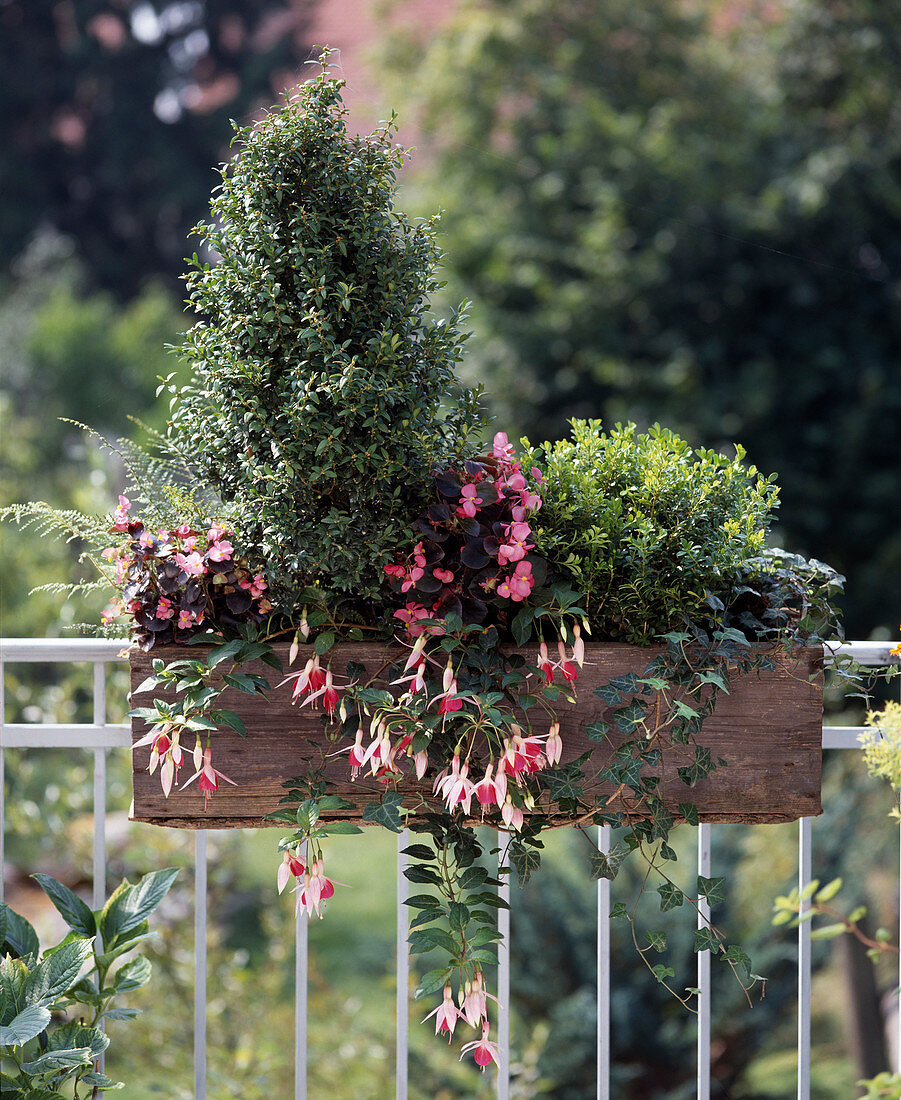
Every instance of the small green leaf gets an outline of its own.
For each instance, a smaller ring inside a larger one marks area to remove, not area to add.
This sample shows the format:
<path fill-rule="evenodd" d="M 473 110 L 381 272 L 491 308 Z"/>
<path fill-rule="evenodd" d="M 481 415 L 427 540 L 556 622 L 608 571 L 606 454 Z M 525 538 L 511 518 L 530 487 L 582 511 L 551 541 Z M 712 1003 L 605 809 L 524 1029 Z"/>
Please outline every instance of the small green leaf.
<path fill-rule="evenodd" d="M 414 995 L 414 999 L 419 999 L 443 988 L 452 971 L 452 967 L 443 967 L 434 969 L 424 974 L 418 985 Z"/>
<path fill-rule="evenodd" d="M 85 902 L 67 887 L 50 876 L 38 873 L 30 876 L 36 881 L 71 928 L 82 935 L 90 937 L 96 933 L 96 923 L 92 912 Z"/>
<path fill-rule="evenodd" d="M 51 1013 L 45 1006 L 31 1005 L 16 1015 L 8 1025 L 0 1027 L 0 1046 L 23 1046 L 46 1029 L 51 1020 Z"/>

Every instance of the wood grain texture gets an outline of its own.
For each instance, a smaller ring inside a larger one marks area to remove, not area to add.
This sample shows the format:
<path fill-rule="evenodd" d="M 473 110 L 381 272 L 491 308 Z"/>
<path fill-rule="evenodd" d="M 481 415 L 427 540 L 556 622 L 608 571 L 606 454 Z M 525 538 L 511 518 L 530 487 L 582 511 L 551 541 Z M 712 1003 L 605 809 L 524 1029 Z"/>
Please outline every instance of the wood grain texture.
<path fill-rule="evenodd" d="M 804 649 L 789 657 L 777 649 L 772 655 L 776 668 L 732 678 L 729 695 L 721 695 L 714 714 L 706 720 L 699 742 L 728 763 L 690 790 L 677 777 L 676 768 L 689 761 L 667 751 L 663 768 L 667 803 L 674 810 L 681 801 L 695 804 L 702 822 L 784 822 L 820 813 L 822 694 L 822 650 Z M 206 810 L 195 783 L 164 798 L 157 775 L 148 774 L 149 746 L 133 751 L 133 820 L 184 828 L 226 828 L 271 825 L 262 818 L 277 808 L 285 779 L 304 774 L 312 758 L 317 763 L 326 755 L 326 775 L 336 783 L 335 792 L 354 803 L 355 809 L 339 816 L 359 820 L 365 804 L 376 799 L 383 787 L 372 779 L 350 782 L 345 755 L 349 741 L 328 744 L 321 713 L 291 705 L 289 685 L 273 691 L 267 700 L 228 690 L 221 703 L 241 715 L 249 732 L 246 740 L 228 728 L 214 735 L 214 765 L 240 785 L 221 784 Z M 592 770 L 598 771 L 616 747 L 616 742 L 589 743 L 584 731 L 589 723 L 609 717 L 605 704 L 593 693 L 596 687 L 621 674 L 643 672 L 654 651 L 620 644 L 589 645 L 585 665 L 579 678 L 577 705 L 561 704 L 560 714 L 565 763 L 593 746 Z M 346 643 L 332 651 L 332 670 L 343 673 L 348 661 L 356 661 L 372 674 L 396 658 L 399 650 L 363 643 Z M 154 656 L 169 660 L 198 654 L 198 650 L 168 647 L 149 654 L 134 650 L 131 655 L 132 692 L 150 672 Z M 263 673 L 274 687 L 283 678 L 268 667 L 253 663 L 247 670 Z M 607 798 L 616 791 L 612 785 L 595 784 L 589 793 Z M 135 741 L 147 731 L 146 722 L 135 718 L 132 724 Z M 192 774 L 189 743 L 180 782 Z M 134 695 L 132 706 L 148 706 L 151 694 Z M 287 645 L 275 647 L 288 668 Z M 419 797 L 410 794 L 404 803 L 417 806 Z M 609 809 L 624 808 L 618 798 Z"/>

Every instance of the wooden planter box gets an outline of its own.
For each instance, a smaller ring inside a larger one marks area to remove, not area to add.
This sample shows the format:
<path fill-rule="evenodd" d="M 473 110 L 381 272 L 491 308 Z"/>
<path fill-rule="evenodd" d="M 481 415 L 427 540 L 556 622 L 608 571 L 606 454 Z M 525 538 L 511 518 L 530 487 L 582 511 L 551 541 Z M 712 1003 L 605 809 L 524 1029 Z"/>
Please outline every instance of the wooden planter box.
<path fill-rule="evenodd" d="M 773 651 L 774 669 L 732 678 L 729 695 L 722 695 L 697 740 L 728 763 L 690 790 L 676 777 L 676 768 L 687 760 L 665 758 L 666 800 L 674 811 L 681 801 L 695 804 L 702 822 L 786 822 L 821 813 L 822 649 L 804 649 L 789 657 L 779 650 Z M 162 793 L 158 774 L 148 774 L 149 746 L 133 752 L 133 820 L 184 828 L 262 827 L 284 794 L 283 781 L 306 772 L 306 760 L 326 739 L 320 711 L 292 705 L 289 684 L 264 699 L 227 691 L 221 703 L 241 715 L 249 732 L 246 740 L 228 728 L 214 734 L 214 766 L 239 784 L 236 788 L 221 782 L 206 811 L 196 781 L 185 791 L 174 789 L 167 800 Z M 590 723 L 608 718 L 608 709 L 593 690 L 618 675 L 644 672 L 653 651 L 620 644 L 589 645 L 585 665 L 577 681 L 578 704 L 561 706 L 560 714 L 565 763 L 593 746 L 596 761 L 607 760 L 616 743 L 589 743 L 584 731 Z M 353 802 L 355 808 L 335 816 L 359 820 L 366 803 L 376 800 L 384 787 L 365 775 L 351 783 L 345 754 L 329 758 L 326 774 L 336 783 L 334 792 Z M 399 650 L 362 643 L 341 644 L 330 654 L 333 671 L 343 673 L 348 661 L 356 661 L 372 673 L 398 656 Z M 131 651 L 132 692 L 150 674 L 153 658 L 169 660 L 198 654 L 196 649 L 171 646 L 147 653 Z M 263 673 L 274 687 L 283 678 L 269 667 L 254 663 L 246 670 Z M 133 719 L 133 737 L 137 741 L 149 728 L 143 720 Z M 192 774 L 189 743 L 185 745 L 188 756 L 180 773 L 182 782 Z M 591 793 L 610 796 L 616 789 L 610 784 L 594 787 Z M 148 706 L 151 694 L 133 697 L 132 706 Z M 288 669 L 288 645 L 275 647 Z M 329 751 L 350 747 L 344 739 Z M 622 807 L 614 800 L 611 811 Z"/>

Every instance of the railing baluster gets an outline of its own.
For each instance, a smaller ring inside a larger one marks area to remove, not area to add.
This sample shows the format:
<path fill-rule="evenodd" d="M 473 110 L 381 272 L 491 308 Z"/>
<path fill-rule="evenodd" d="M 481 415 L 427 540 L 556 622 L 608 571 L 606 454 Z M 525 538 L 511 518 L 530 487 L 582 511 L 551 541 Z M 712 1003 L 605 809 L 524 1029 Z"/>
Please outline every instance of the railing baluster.
<path fill-rule="evenodd" d="M 510 1066 L 510 957 L 509 944 L 511 924 L 509 908 L 500 907 L 498 911 L 498 930 L 502 937 L 498 944 L 498 1012 L 497 1035 L 499 1058 L 497 1085 L 497 1100 L 509 1100 Z M 509 905 L 510 901 L 510 875 L 499 875 L 498 897 Z M 500 866 L 505 858 L 509 865 L 509 850 L 503 846 L 507 834 L 501 831 L 498 835 L 499 841 L 498 861 Z"/>
<path fill-rule="evenodd" d="M 811 927 L 809 921 L 802 921 L 798 929 L 798 1100 L 810 1100 L 811 1018 L 811 942 L 810 935 Z M 812 878 L 812 818 L 801 818 L 799 822 L 799 892 L 803 891 Z M 809 902 L 801 902 L 801 914 L 809 908 Z"/>
<path fill-rule="evenodd" d="M 610 988 L 611 970 L 610 941 L 611 937 L 610 914 L 611 883 L 609 879 L 599 877 L 597 889 L 597 1061 L 597 1100 L 610 1100 L 610 1072 L 611 1052 L 610 1011 Z M 607 855 L 610 848 L 610 826 L 601 824 L 598 828 L 597 842 L 599 850 Z"/>
<path fill-rule="evenodd" d="M 711 1008 L 711 962 L 709 949 L 698 953 L 697 960 L 697 985 L 700 992 L 698 999 L 697 1040 L 697 1100 L 710 1100 Z M 698 828 L 698 875 L 711 878 L 711 827 L 709 823 L 701 823 Z M 698 929 L 708 927 L 711 912 L 710 903 L 703 897 L 698 897 Z"/>
<path fill-rule="evenodd" d="M 206 1026 L 207 979 L 207 831 L 199 828 L 195 834 L 195 889 L 194 956 L 194 1094 L 195 1100 L 206 1100 L 207 1031 Z"/>
<path fill-rule="evenodd" d="M 5 840 L 5 756 L 4 737 L 0 735 L 0 904 L 4 901 Z M 4 662 L 0 656 L 0 731 L 5 727 L 5 666 Z"/>
<path fill-rule="evenodd" d="M 106 896 L 106 748 L 96 748 L 93 752 L 93 909 L 98 910 L 104 905 Z M 95 726 L 101 727 L 106 725 L 107 710 L 106 701 L 106 663 L 97 660 L 93 666 L 93 722 Z M 97 1071 L 103 1074 L 105 1067 L 105 1057 L 102 1053 L 95 1062 Z M 97 941 L 98 950 L 102 950 L 102 942 L 98 936 Z"/>
<path fill-rule="evenodd" d="M 294 1077 L 294 1100 L 307 1100 L 307 1072 L 308 948 L 308 937 L 309 919 L 305 908 L 300 907 L 296 915 L 295 932 L 295 1022 L 294 1045 L 295 1054 Z M 306 865 L 307 846 L 305 841 L 300 848 L 300 858 Z"/>
<path fill-rule="evenodd" d="M 403 830 L 398 836 L 397 845 L 396 942 L 396 1100 L 407 1100 L 408 1088 L 409 1012 L 409 945 L 407 941 L 409 920 L 406 899 L 409 895 L 407 877 L 403 874 L 410 860 L 402 853 L 409 843 L 409 831 Z"/>

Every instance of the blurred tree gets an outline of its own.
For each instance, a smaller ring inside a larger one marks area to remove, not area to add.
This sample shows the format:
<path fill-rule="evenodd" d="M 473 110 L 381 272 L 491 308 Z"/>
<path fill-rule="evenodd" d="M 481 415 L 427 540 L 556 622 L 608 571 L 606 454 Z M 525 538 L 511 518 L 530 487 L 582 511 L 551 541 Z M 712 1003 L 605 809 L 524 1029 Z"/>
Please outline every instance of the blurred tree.
<path fill-rule="evenodd" d="M 423 210 L 442 204 L 452 292 L 474 298 L 470 368 L 496 396 L 496 411 L 535 438 L 559 438 L 572 415 L 668 422 L 700 444 L 722 446 L 739 439 L 760 468 L 778 473 L 783 487 L 780 537 L 795 549 L 824 558 L 848 575 L 847 629 L 859 637 L 898 621 L 885 592 L 901 590 L 901 534 L 896 449 L 901 419 L 901 88 L 898 80 L 901 18 L 876 0 L 818 0 L 764 8 L 766 20 L 751 19 L 755 5 L 734 3 L 691 6 L 672 0 L 651 3 L 532 0 L 463 1 L 457 13 L 429 38 L 393 36 L 385 47 L 401 110 L 419 109 L 428 146 L 418 187 Z"/>
<path fill-rule="evenodd" d="M 0 179 L 0 259 L 10 263 L 36 227 L 49 227 L 74 237 L 94 280 L 122 297 L 134 294 L 148 275 L 174 278 L 181 273 L 187 232 L 206 210 L 215 166 L 223 157 L 232 134 L 228 115 L 241 119 L 262 103 L 271 103 L 308 55 L 302 40 L 309 0 L 67 0 L 63 3 L 0 0 L 0 66 L 5 76 L 0 88 Z"/>

